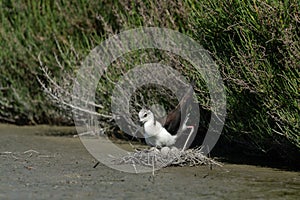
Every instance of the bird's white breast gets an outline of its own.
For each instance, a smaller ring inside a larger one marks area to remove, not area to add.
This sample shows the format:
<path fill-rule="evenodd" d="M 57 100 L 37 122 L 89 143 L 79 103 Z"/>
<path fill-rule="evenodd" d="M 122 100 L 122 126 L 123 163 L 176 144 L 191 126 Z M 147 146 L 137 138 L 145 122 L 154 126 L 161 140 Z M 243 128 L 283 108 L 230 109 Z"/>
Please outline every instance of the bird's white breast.
<path fill-rule="evenodd" d="M 160 146 L 158 147 L 166 146 L 170 146 L 175 144 L 176 140 L 176 136 L 172 136 L 159 122 L 155 122 L 151 120 L 151 121 L 146 122 L 144 125 L 145 133 L 145 137 L 146 143 L 152 146 Z"/>

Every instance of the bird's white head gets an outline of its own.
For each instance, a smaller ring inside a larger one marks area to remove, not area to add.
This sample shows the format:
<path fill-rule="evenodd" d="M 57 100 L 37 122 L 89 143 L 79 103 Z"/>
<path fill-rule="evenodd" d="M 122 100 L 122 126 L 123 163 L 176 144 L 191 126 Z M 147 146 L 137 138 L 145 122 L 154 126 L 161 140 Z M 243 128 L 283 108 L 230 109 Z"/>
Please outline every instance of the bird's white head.
<path fill-rule="evenodd" d="M 151 120 L 154 120 L 154 116 L 152 112 L 151 111 L 144 108 L 140 110 L 139 115 L 140 122 L 144 123 Z"/>

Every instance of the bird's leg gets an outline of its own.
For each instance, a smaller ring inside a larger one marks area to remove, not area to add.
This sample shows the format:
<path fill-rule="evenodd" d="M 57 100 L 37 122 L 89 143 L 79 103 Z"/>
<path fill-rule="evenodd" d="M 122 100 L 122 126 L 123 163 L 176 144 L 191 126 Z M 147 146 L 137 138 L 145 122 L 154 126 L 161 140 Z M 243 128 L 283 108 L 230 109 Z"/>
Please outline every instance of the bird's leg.
<path fill-rule="evenodd" d="M 184 131 L 188 128 L 186 124 L 187 124 L 187 122 L 189 119 L 190 114 L 189 112 L 185 118 L 182 128 L 182 131 Z"/>
<path fill-rule="evenodd" d="M 191 130 L 189 134 L 183 147 L 182 150 L 183 152 L 185 150 L 188 142 L 191 136 L 194 131 L 194 126 L 187 126 L 185 127 L 191 129 Z"/>

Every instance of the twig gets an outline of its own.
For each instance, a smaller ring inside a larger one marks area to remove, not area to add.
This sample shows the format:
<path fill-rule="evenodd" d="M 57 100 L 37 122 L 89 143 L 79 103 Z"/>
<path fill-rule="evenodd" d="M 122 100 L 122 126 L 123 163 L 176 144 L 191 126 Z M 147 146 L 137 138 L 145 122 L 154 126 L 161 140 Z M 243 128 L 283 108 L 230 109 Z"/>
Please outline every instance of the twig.
<path fill-rule="evenodd" d="M 12 154 L 12 152 L 6 151 L 4 152 L 0 152 L 0 155 L 5 155 Z"/>
<path fill-rule="evenodd" d="M 24 151 L 23 154 L 32 153 L 40 154 L 39 153 L 39 152 L 31 149 L 30 150 Z"/>
<path fill-rule="evenodd" d="M 97 162 L 93 167 L 94 168 L 96 168 L 100 163 L 101 162 Z"/>

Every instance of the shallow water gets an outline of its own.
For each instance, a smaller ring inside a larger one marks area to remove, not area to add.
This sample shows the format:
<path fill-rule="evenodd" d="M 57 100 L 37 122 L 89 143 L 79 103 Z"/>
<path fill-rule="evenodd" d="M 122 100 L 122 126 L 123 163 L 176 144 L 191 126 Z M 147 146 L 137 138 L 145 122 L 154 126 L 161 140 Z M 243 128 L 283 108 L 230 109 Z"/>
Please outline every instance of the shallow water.
<path fill-rule="evenodd" d="M 75 132 L 73 127 L 51 127 L 47 126 L 27 127 L 20 127 L 4 125 L 0 125 L 0 199 L 126 199 L 142 199 L 146 197 L 152 199 L 241 199 L 300 199 L 300 172 L 284 171 L 276 169 L 259 167 L 247 165 L 234 165 L 225 163 L 224 167 L 210 170 L 207 166 L 195 167 L 170 167 L 156 171 L 154 179 L 150 173 L 142 174 L 133 174 L 117 171 L 100 164 L 96 168 L 92 167 L 98 162 L 88 153 L 78 138 L 74 138 L 70 136 L 58 136 L 62 134 L 69 135 Z"/>

